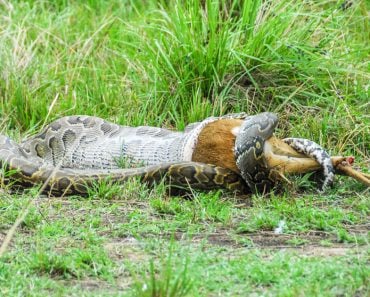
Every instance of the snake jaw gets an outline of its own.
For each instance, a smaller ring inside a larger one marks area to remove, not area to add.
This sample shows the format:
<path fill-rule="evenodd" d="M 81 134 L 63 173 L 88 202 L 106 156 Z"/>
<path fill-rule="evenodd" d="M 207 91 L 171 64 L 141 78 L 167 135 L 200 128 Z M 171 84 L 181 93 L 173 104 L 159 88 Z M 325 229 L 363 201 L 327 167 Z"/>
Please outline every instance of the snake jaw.
<path fill-rule="evenodd" d="M 303 173 L 317 170 L 322 168 L 324 176 L 321 189 L 324 190 L 333 184 L 334 176 L 334 168 L 330 156 L 322 147 L 310 140 L 295 138 L 288 138 L 281 141 L 272 136 L 278 122 L 278 118 L 275 114 L 266 112 L 246 118 L 241 126 L 235 141 L 235 154 L 236 164 L 246 182 L 253 192 L 263 192 L 270 189 L 278 179 L 288 180 L 283 173 Z"/>

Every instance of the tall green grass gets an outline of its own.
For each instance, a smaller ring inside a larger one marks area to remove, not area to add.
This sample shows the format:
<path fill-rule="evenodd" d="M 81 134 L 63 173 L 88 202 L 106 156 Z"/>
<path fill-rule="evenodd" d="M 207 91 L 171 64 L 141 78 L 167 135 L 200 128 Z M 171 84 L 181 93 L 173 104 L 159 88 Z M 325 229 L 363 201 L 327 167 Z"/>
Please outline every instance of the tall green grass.
<path fill-rule="evenodd" d="M 31 133 L 57 117 L 73 114 L 91 114 L 124 124 L 136 125 L 143 124 L 172 126 L 181 129 L 189 122 L 200 120 L 208 116 L 240 111 L 252 113 L 268 110 L 279 112 L 281 116 L 280 135 L 292 135 L 311 138 L 339 152 L 351 152 L 366 156 L 370 140 L 368 130 L 368 53 L 368 5 L 366 1 L 358 1 L 344 10 L 341 1 L 251 1 L 220 1 L 212 0 L 170 1 L 43 1 L 13 1 L 0 3 L 0 108 L 3 130 L 18 129 Z"/>

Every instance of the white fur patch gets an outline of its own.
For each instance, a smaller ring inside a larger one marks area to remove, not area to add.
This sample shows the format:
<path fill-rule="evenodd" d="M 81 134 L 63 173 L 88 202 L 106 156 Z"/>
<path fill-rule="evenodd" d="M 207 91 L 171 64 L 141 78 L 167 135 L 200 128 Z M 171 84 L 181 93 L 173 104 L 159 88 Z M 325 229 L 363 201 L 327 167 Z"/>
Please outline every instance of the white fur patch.
<path fill-rule="evenodd" d="M 240 132 L 240 126 L 239 126 L 232 128 L 231 132 L 234 136 L 238 136 L 238 135 Z"/>

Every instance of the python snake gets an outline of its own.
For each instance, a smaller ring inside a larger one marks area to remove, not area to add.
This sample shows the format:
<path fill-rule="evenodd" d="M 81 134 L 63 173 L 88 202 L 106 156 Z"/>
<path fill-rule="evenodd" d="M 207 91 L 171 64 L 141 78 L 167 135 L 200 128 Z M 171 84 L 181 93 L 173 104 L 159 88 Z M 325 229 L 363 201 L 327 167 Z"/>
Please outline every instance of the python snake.
<path fill-rule="evenodd" d="M 242 113 L 218 117 L 212 117 L 200 122 L 189 125 L 184 132 L 176 132 L 165 129 L 145 126 L 139 127 L 130 127 L 117 125 L 94 116 L 67 116 L 53 122 L 38 134 L 18 144 L 6 136 L 0 134 L 0 163 L 8 169 L 17 171 L 10 177 L 23 185 L 32 185 L 44 183 L 46 192 L 57 194 L 86 194 L 90 186 L 104 179 L 109 179 L 116 182 L 124 182 L 132 177 L 138 177 L 144 182 L 157 183 L 164 178 L 172 185 L 181 187 L 207 190 L 209 189 L 224 188 L 238 193 L 253 192 L 263 192 L 270 189 L 276 181 L 272 174 L 272 169 L 265 162 L 265 146 L 272 136 L 278 121 L 277 115 L 270 113 L 263 113 L 252 116 Z M 225 119 L 242 119 L 241 124 L 237 128 L 233 150 L 237 171 L 211 164 L 192 161 L 192 155 L 197 144 L 198 136 L 207 125 Z M 284 141 L 293 148 L 316 160 L 323 168 L 325 176 L 324 187 L 332 184 L 334 171 L 329 155 L 318 144 L 306 140 L 289 138 Z M 133 165 L 138 168 L 119 168 L 122 160 L 131 167 Z"/>

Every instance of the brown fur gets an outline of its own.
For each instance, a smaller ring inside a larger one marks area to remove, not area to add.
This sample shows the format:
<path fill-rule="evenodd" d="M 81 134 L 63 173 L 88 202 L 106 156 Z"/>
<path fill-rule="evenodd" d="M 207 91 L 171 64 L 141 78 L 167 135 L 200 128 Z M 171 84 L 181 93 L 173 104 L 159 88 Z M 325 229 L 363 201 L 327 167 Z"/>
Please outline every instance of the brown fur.
<path fill-rule="evenodd" d="M 236 119 L 222 119 L 211 123 L 204 127 L 199 136 L 198 141 L 192 156 L 192 161 L 200 162 L 217 165 L 222 167 L 227 168 L 239 173 L 235 160 L 234 151 L 235 140 L 236 136 L 232 133 L 232 129 L 241 125 L 243 121 Z"/>

